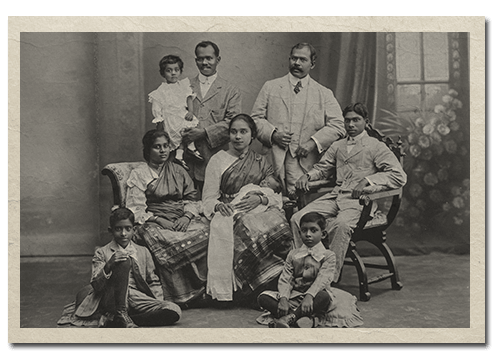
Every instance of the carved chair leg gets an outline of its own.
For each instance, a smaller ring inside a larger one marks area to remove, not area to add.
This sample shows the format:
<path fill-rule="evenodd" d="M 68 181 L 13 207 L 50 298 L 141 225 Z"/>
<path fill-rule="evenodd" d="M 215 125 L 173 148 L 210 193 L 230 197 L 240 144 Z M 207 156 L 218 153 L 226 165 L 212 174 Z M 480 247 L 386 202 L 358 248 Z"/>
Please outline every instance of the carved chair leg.
<path fill-rule="evenodd" d="M 353 263 L 356 268 L 358 276 L 360 292 L 360 301 L 369 301 L 371 297 L 368 287 L 366 268 L 363 262 L 356 249 L 355 245 L 352 241 L 348 251 L 347 256 L 349 256 Z"/>
<path fill-rule="evenodd" d="M 402 289 L 403 285 L 400 281 L 395 258 L 390 248 L 385 241 L 386 239 L 386 234 L 384 230 L 381 236 L 381 242 L 373 243 L 382 253 L 386 261 L 388 268 L 389 272 L 393 274 L 391 278 L 391 285 L 393 290 L 398 290 Z"/>

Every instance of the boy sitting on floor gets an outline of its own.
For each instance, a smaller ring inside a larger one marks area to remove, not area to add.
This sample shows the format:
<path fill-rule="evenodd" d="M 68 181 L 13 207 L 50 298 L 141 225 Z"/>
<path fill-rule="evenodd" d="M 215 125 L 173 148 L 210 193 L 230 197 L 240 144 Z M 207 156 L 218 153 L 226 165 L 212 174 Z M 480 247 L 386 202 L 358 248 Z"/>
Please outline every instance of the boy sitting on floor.
<path fill-rule="evenodd" d="M 313 326 L 313 315 L 325 315 L 333 298 L 330 285 L 333 279 L 336 260 L 335 254 L 331 251 L 326 249 L 321 241 L 327 237 L 325 217 L 316 212 L 304 214 L 300 221 L 300 233 L 303 244 L 300 248 L 290 250 L 278 282 L 278 291 L 265 291 L 259 295 L 258 300 L 260 306 L 272 313 L 275 322 L 269 324 L 269 328 L 289 328 L 296 325 L 302 327 Z"/>
<path fill-rule="evenodd" d="M 150 253 L 146 248 L 136 244 L 131 241 L 134 231 L 134 214 L 128 208 L 119 208 L 111 212 L 109 232 L 113 235 L 113 240 L 106 245 L 97 249 L 92 260 L 92 270 L 91 287 L 87 295 L 76 309 L 75 316 L 79 318 L 89 318 L 97 313 L 102 314 L 98 327 L 133 328 L 140 326 L 164 326 L 173 324 L 180 319 L 181 313 L 180 307 L 171 302 L 163 300 L 163 294 L 158 276 L 154 272 L 154 263 Z"/>

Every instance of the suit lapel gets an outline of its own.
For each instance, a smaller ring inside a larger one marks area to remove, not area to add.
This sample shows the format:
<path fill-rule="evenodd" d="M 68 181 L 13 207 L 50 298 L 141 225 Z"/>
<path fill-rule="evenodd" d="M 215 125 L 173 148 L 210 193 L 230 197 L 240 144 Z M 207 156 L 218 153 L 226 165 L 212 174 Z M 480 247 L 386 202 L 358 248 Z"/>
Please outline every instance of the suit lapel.
<path fill-rule="evenodd" d="M 351 158 L 353 157 L 362 151 L 364 147 L 364 138 L 360 139 L 362 140 L 358 140 L 352 149 L 350 153 L 347 154 L 346 160 Z M 347 141 L 346 142 L 346 154 L 347 152 Z M 347 140 L 347 138 L 345 139 Z"/>
<path fill-rule="evenodd" d="M 313 99 L 319 99 L 319 96 L 316 96 L 318 87 L 318 83 L 315 81 L 310 77 L 309 76 L 309 81 L 308 85 L 306 89 L 307 93 L 307 99 L 311 99 L 310 96 Z M 314 102 L 306 102 L 306 111 L 305 115 L 308 116 L 309 112 L 313 107 L 317 106 L 317 103 L 313 101 Z"/>
<path fill-rule="evenodd" d="M 282 80 L 279 85 L 280 88 L 279 93 L 282 100 L 287 109 L 288 113 L 289 111 L 289 106 L 291 99 L 290 84 L 289 86 L 288 73 L 286 76 L 282 78 Z"/>
<path fill-rule="evenodd" d="M 198 79 L 198 76 L 194 76 L 196 77 L 190 79 L 191 86 L 193 90 L 193 91 L 196 95 L 196 98 L 201 102 L 203 101 L 201 96 L 201 92 L 200 83 Z"/>
<path fill-rule="evenodd" d="M 213 97 L 219 92 L 222 87 L 222 83 L 223 83 L 218 75 L 217 77 L 210 87 L 202 101 L 202 102 L 206 102 Z"/>

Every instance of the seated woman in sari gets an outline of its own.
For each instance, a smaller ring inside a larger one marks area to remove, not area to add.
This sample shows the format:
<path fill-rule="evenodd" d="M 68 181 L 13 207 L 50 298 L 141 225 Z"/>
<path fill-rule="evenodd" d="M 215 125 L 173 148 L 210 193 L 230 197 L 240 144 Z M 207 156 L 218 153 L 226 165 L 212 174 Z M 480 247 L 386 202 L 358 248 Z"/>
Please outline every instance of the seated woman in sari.
<path fill-rule="evenodd" d="M 276 197 L 270 188 L 262 188 L 269 190 L 269 193 L 249 193 L 235 204 L 231 202 L 245 185 L 251 184 L 258 185 L 267 177 L 273 174 L 273 168 L 264 157 L 249 149 L 250 144 L 256 135 L 256 127 L 252 118 L 245 114 L 239 114 L 232 119 L 229 125 L 230 147 L 228 151 L 221 150 L 211 158 L 207 166 L 203 191 L 203 212 L 211 221 L 207 261 L 208 271 L 206 293 L 217 301 L 226 302 L 233 300 L 233 292 L 239 290 L 242 296 L 259 291 L 268 283 L 277 280 L 284 264 L 284 259 L 291 247 L 291 232 L 287 221 L 281 208 L 281 197 Z M 263 212 L 257 213 L 248 212 L 263 204 L 269 206 Z"/>
<path fill-rule="evenodd" d="M 209 224 L 207 219 L 198 217 L 201 205 L 192 180 L 183 168 L 169 160 L 169 139 L 167 133 L 155 129 L 147 132 L 143 138 L 143 155 L 147 163 L 138 167 L 132 171 L 127 182 L 126 206 L 134 212 L 136 220 L 140 226 L 137 231 L 136 243 L 148 246 L 155 260 L 162 285 L 165 299 L 179 304 L 188 303 L 203 294 L 206 280 L 206 259 Z"/>

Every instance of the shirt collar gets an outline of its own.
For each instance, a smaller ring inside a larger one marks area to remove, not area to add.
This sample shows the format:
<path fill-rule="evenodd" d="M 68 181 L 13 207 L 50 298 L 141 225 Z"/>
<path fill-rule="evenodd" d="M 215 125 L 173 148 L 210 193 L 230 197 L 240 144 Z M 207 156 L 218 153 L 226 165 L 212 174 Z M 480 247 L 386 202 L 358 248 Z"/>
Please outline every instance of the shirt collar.
<path fill-rule="evenodd" d="M 133 242 L 131 240 L 129 243 L 126 248 L 124 248 L 121 246 L 113 239 L 111 248 L 114 250 L 122 250 L 126 252 L 129 256 L 133 258 L 137 261 L 137 250 Z"/>
<path fill-rule="evenodd" d="M 347 139 L 348 143 L 350 141 L 354 141 L 354 143 L 361 140 L 363 138 L 367 135 L 366 129 L 365 131 L 364 129 L 360 134 L 354 137 L 352 137 L 348 136 Z"/>
<path fill-rule="evenodd" d="M 207 83 L 207 81 L 209 85 L 210 84 L 214 82 L 217 77 L 217 73 L 214 74 L 208 77 L 200 73 L 198 75 L 199 82 L 203 84 Z"/>
<path fill-rule="evenodd" d="M 310 78 L 309 74 L 305 77 L 301 79 L 298 78 L 294 76 L 290 73 L 288 73 L 288 77 L 289 81 L 294 88 L 298 82 L 298 81 L 302 81 L 301 82 L 302 87 L 306 87 L 308 85 Z"/>
<path fill-rule="evenodd" d="M 320 242 L 311 248 L 309 248 L 305 245 L 304 244 L 299 248 L 297 253 L 295 254 L 295 258 L 298 259 L 304 258 L 308 255 L 311 255 L 313 259 L 314 259 L 318 262 L 320 262 L 324 257 L 324 256 L 326 249 L 323 244 L 324 243 Z"/>

